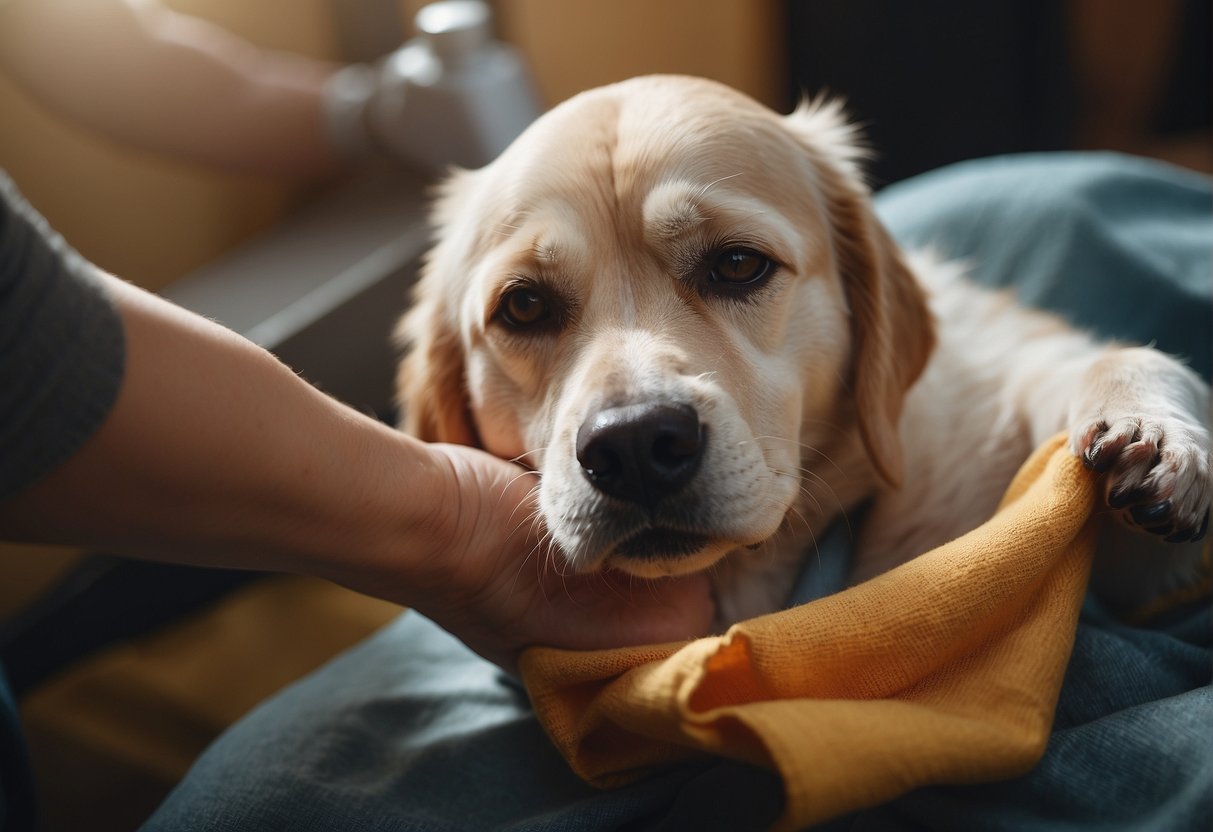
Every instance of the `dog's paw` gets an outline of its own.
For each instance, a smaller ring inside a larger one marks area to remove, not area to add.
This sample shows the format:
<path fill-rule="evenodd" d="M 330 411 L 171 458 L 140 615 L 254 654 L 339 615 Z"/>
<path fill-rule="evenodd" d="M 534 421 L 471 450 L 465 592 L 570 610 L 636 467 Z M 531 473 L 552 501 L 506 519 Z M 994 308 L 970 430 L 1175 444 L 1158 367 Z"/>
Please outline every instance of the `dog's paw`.
<path fill-rule="evenodd" d="M 1072 435 L 1072 447 L 1088 469 L 1105 475 L 1105 498 L 1109 507 L 1118 510 L 1126 524 L 1163 538 L 1170 543 L 1200 540 L 1207 531 L 1213 486 L 1208 433 L 1202 426 L 1178 418 L 1122 415 L 1096 418 L 1078 427 Z"/>

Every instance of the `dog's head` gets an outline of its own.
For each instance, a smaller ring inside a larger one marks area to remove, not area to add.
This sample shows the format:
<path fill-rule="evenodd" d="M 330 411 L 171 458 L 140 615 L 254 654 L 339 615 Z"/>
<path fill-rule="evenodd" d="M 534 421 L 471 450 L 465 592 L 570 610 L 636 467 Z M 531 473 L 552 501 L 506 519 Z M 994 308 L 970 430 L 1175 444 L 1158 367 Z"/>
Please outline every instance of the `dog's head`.
<path fill-rule="evenodd" d="M 860 437 L 874 475 L 896 484 L 902 468 L 897 425 L 904 393 L 922 370 L 932 342 L 931 325 L 920 291 L 873 213 L 857 169 L 853 135 L 834 106 L 806 106 L 783 118 L 735 91 L 705 80 L 651 76 L 580 94 L 544 116 L 489 167 L 453 177 L 435 210 L 439 235 L 399 335 L 409 349 L 397 384 L 407 430 L 427 440 L 473 444 L 541 471 L 540 507 L 553 539 L 574 569 L 610 566 L 645 577 L 705 568 L 731 550 L 760 543 L 777 531 L 800 497 L 805 453 L 847 432 Z"/>

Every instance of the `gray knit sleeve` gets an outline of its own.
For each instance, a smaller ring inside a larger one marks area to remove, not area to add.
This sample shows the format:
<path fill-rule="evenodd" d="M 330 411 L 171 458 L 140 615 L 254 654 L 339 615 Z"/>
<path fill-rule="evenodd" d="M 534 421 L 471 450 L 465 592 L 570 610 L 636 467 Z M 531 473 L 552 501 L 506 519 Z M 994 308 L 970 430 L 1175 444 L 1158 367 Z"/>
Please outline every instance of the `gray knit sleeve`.
<path fill-rule="evenodd" d="M 11 495 L 40 478 L 72 455 L 104 421 L 116 398 L 124 368 L 124 340 L 121 320 L 102 284 L 83 260 L 25 200 L 8 177 L 0 170 L 0 500 Z"/>

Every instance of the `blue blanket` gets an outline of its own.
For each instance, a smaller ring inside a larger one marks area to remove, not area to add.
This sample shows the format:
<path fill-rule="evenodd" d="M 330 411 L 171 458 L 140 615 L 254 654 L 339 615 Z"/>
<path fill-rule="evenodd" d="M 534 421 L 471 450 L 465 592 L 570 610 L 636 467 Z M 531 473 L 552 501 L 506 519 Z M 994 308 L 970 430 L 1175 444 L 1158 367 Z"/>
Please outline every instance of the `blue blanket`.
<path fill-rule="evenodd" d="M 152 830 L 568 830 L 764 829 L 780 812 L 782 795 L 775 775 L 727 761 L 681 767 L 614 793 L 593 790 L 574 777 L 542 733 L 519 687 L 425 619 L 408 613 L 376 635 L 264 704 L 215 742 L 145 828 Z M 1000 158 L 961 164 L 892 187 L 878 196 L 878 210 L 895 235 L 906 245 L 932 244 L 945 254 L 972 260 L 976 278 L 992 285 L 1013 285 L 1025 301 L 1052 309 L 1105 335 L 1156 343 L 1210 377 L 1213 310 L 1213 193 L 1207 180 L 1174 168 L 1114 155 L 1051 154 Z M 1207 597 L 1134 627 L 1116 622 L 1088 599 L 1057 710 L 1054 734 L 1041 764 L 1021 779 L 989 785 L 922 789 L 888 804 L 825 824 L 827 830 L 1207 830 L 1213 827 L 1213 645 L 1209 601 Z M 808 575 L 799 597 L 812 597 L 837 589 L 842 570 Z M 846 540 L 835 538 L 836 562 L 846 562 Z"/>

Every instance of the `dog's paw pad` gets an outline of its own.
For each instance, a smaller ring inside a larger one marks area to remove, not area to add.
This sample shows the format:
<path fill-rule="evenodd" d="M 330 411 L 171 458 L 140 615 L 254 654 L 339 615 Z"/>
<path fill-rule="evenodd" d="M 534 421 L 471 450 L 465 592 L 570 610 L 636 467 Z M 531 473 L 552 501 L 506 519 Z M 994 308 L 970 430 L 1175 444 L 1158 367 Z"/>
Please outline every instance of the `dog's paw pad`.
<path fill-rule="evenodd" d="M 1210 503 L 1213 493 L 1208 435 L 1202 427 L 1179 419 L 1125 416 L 1092 420 L 1073 432 L 1073 449 L 1089 470 L 1106 475 L 1105 492 L 1108 506 L 1119 511 L 1124 523 L 1172 542 L 1187 542 L 1201 539 L 1207 531 Z"/>

